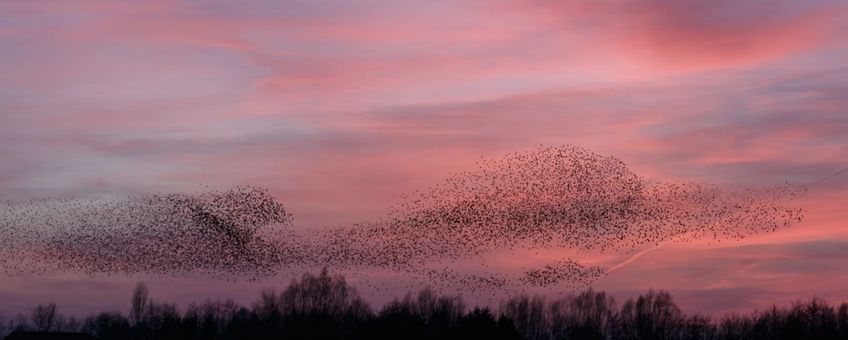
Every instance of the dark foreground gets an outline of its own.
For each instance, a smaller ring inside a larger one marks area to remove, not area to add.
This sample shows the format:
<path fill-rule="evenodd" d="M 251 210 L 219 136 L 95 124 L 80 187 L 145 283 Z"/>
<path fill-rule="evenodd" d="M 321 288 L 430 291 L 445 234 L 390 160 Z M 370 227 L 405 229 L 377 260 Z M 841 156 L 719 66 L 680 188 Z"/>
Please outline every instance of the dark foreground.
<path fill-rule="evenodd" d="M 30 316 L 4 322 L 0 331 L 17 338 L 30 332 L 66 332 L 81 333 L 96 339 L 848 339 L 848 302 L 834 307 L 819 298 L 796 303 L 789 307 L 777 307 L 742 315 L 730 315 L 715 319 L 695 314 L 685 314 L 676 306 L 668 293 L 652 291 L 619 305 L 603 292 L 588 290 L 576 295 L 550 300 L 537 297 L 517 296 L 504 301 L 495 312 L 486 308 L 466 308 L 459 297 L 439 295 L 429 289 L 397 299 L 376 311 L 361 300 L 341 276 L 331 276 L 325 271 L 318 275 L 306 275 L 280 292 L 267 291 L 250 307 L 240 306 L 231 301 L 208 301 L 190 306 L 181 312 L 172 304 L 155 302 L 149 299 L 145 287 L 139 284 L 132 297 L 129 313 L 105 312 L 89 316 L 83 320 L 61 317 L 53 303 L 36 306 Z"/>

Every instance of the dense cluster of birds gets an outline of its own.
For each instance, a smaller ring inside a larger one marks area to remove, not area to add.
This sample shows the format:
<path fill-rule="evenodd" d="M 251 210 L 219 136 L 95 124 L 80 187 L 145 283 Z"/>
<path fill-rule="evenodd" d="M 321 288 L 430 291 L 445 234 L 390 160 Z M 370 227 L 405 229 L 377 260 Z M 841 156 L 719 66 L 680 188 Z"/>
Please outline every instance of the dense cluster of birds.
<path fill-rule="evenodd" d="M 283 260 L 292 257 L 279 252 L 279 247 L 259 235 L 259 228 L 270 225 L 287 225 L 292 219 L 284 207 L 263 189 L 252 187 L 239 187 L 225 191 L 212 191 L 190 194 L 148 195 L 86 201 L 54 198 L 9 202 L 2 205 L 0 240 L 6 247 L 2 248 L 4 269 L 8 272 L 78 271 L 88 273 L 151 273 L 164 274 L 193 272 L 226 275 L 260 274 L 274 272 Z"/>
<path fill-rule="evenodd" d="M 434 283 L 436 289 L 447 289 L 453 287 L 461 287 L 465 292 L 473 294 L 480 292 L 490 291 L 494 289 L 501 290 L 511 287 L 514 283 L 509 275 L 501 273 L 469 273 L 461 272 L 451 268 L 446 267 L 442 268 L 433 268 L 420 271 L 419 274 L 425 281 Z"/>
<path fill-rule="evenodd" d="M 786 184 L 754 189 L 730 190 L 703 183 L 653 181 L 633 173 L 621 160 L 574 146 L 560 146 L 513 153 L 497 159 L 480 161 L 474 170 L 453 174 L 442 184 L 404 196 L 384 218 L 343 227 L 301 232 L 289 228 L 293 216 L 264 189 L 252 187 L 187 194 L 149 195 L 100 200 L 46 199 L 6 202 L 0 205 L 0 242 L 5 245 L 0 265 L 6 272 L 71 270 L 95 274 L 146 273 L 204 273 L 239 278 L 263 278 L 291 267 L 330 267 L 353 270 L 372 268 L 419 275 L 429 280 L 483 289 L 503 289 L 507 287 L 587 284 L 604 274 L 604 269 L 564 259 L 511 276 L 498 274 L 477 275 L 433 267 L 483 257 L 493 252 L 511 249 L 568 249 L 576 251 L 631 251 L 668 242 L 685 242 L 697 239 L 735 239 L 790 226 L 802 219 L 802 211 L 787 204 L 805 191 L 803 187 Z"/>
<path fill-rule="evenodd" d="M 557 285 L 564 282 L 570 285 L 577 286 L 586 285 L 605 274 L 604 270 L 597 266 L 586 266 L 570 259 L 557 261 L 547 264 L 541 268 L 534 268 L 524 272 L 524 276 L 520 278 L 521 282 L 529 285 L 545 287 Z"/>
<path fill-rule="evenodd" d="M 377 266 L 402 271 L 412 271 L 432 263 L 480 257 L 502 249 L 566 249 L 582 251 L 616 251 L 631 252 L 669 242 L 684 242 L 700 239 L 718 240 L 735 239 L 788 227 L 801 220 L 803 211 L 786 204 L 805 192 L 803 187 L 786 184 L 754 189 L 728 190 L 710 184 L 686 182 L 658 182 L 636 175 L 618 158 L 598 154 L 576 146 L 562 146 L 514 153 L 498 159 L 480 161 L 474 170 L 454 174 L 437 186 L 404 196 L 389 215 L 379 220 L 317 233 L 311 237 L 315 253 L 320 255 L 320 262 L 343 267 Z M 544 269 L 528 272 L 528 277 L 505 281 L 544 286 L 560 282 L 590 282 L 599 276 L 599 271 L 572 261 L 548 265 Z"/>

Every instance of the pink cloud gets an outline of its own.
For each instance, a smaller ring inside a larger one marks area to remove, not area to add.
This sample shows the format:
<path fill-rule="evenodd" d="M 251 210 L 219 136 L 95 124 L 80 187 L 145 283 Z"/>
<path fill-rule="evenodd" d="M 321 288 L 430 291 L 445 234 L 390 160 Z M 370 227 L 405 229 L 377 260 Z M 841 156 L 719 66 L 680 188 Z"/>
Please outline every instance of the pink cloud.
<path fill-rule="evenodd" d="M 688 1 L 640 0 L 619 2 L 592 1 L 560 2 L 549 1 L 527 2 L 505 6 L 506 11 L 524 11 L 539 16 L 542 20 L 558 25 L 563 31 L 575 29 L 595 38 L 595 43 L 615 47 L 622 56 L 637 59 L 645 72 L 666 71 L 695 71 L 709 69 L 747 66 L 825 47 L 829 44 L 839 43 L 840 29 L 844 24 L 848 7 L 834 2 L 803 6 L 786 2 Z"/>

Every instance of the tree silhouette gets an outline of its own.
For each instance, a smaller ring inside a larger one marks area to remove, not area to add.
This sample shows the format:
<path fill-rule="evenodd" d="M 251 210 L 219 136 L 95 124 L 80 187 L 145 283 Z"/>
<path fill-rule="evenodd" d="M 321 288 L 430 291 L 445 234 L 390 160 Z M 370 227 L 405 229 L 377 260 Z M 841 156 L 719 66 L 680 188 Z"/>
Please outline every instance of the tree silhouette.
<path fill-rule="evenodd" d="M 630 299 L 622 306 L 620 314 L 620 324 L 624 332 L 620 335 L 622 339 L 674 339 L 683 322 L 683 316 L 679 308 L 675 305 L 671 296 L 668 292 L 651 290 L 645 295 L 639 296 L 636 300 Z"/>
<path fill-rule="evenodd" d="M 548 308 L 549 322 L 553 338 L 605 339 L 611 336 L 612 325 L 615 321 L 615 300 L 603 292 L 599 292 L 589 289 L 575 296 L 571 296 L 551 302 Z"/>
<path fill-rule="evenodd" d="M 5 329 L 25 337 L 28 332 L 81 332 L 98 339 L 124 339 L 135 340 L 158 339 L 471 339 L 667 339 L 671 340 L 796 339 L 846 339 L 848 334 L 848 303 L 835 306 L 820 298 L 797 302 L 786 308 L 777 306 L 747 314 L 729 314 L 715 321 L 703 315 L 682 313 L 668 292 L 651 290 L 620 305 L 603 291 L 587 290 L 553 299 L 520 295 L 509 298 L 495 310 L 477 306 L 467 312 L 460 296 L 442 295 L 429 288 L 394 299 L 375 313 L 341 275 L 330 275 L 325 268 L 318 275 L 306 274 L 278 293 L 273 290 L 264 291 L 250 309 L 229 300 L 192 303 L 182 312 L 173 304 L 155 301 L 149 298 L 147 288 L 141 283 L 133 291 L 128 317 L 118 312 L 105 312 L 89 316 L 81 323 L 58 314 L 55 303 L 37 305 L 29 318 L 21 317 L 8 323 Z"/>
<path fill-rule="evenodd" d="M 130 322 L 123 316 L 119 313 L 115 312 L 105 312 L 87 318 L 84 322 L 81 331 L 92 335 L 98 339 L 109 340 L 128 339 L 132 338 Z"/>
<path fill-rule="evenodd" d="M 58 319 L 56 308 L 56 304 L 52 302 L 45 304 L 40 304 L 35 307 L 32 313 L 32 321 L 37 331 L 46 332 L 56 330 L 59 317 Z"/>
<path fill-rule="evenodd" d="M 229 327 L 240 314 L 247 311 L 231 300 L 223 301 L 207 301 L 201 304 L 191 304 L 186 311 L 183 318 L 183 322 L 184 328 L 195 330 L 195 334 L 204 339 L 225 339 L 229 331 Z"/>
<path fill-rule="evenodd" d="M 146 310 L 148 299 L 148 291 L 146 286 L 142 283 L 138 283 L 134 290 L 132 297 L 130 315 L 130 319 L 133 325 L 137 325 L 141 322 L 143 317 Z"/>
<path fill-rule="evenodd" d="M 461 339 L 493 339 L 498 331 L 497 323 L 493 315 L 489 309 L 485 308 L 476 308 L 461 318 L 456 328 L 456 338 Z"/>
<path fill-rule="evenodd" d="M 525 295 L 521 295 L 507 300 L 505 304 L 501 307 L 503 315 L 513 320 L 516 327 L 523 336 L 528 339 L 545 339 L 547 336 L 548 325 L 545 313 L 545 302 L 543 298 L 539 297 L 535 297 L 531 298 Z"/>
<path fill-rule="evenodd" d="M 263 292 L 261 299 L 254 307 L 254 311 L 263 324 L 270 329 L 295 337 L 304 337 L 308 334 L 310 338 L 345 338 L 347 334 L 354 334 L 362 331 L 361 327 L 372 315 L 370 308 L 358 295 L 355 289 L 347 284 L 346 280 L 341 275 L 331 276 L 325 267 L 319 275 L 304 274 L 300 280 L 293 280 L 289 286 L 278 295 L 272 290 Z"/>

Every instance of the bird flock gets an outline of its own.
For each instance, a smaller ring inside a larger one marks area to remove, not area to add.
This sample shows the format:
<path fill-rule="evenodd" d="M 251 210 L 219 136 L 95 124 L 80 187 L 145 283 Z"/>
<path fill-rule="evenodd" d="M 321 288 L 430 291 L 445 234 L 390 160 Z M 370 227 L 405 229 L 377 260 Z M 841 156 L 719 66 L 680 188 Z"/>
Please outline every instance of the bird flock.
<path fill-rule="evenodd" d="M 70 199 L 39 199 L 4 203 L 0 219 L 0 241 L 6 246 L 2 249 L 4 270 L 11 273 L 66 271 L 78 271 L 93 274 L 147 273 L 168 274 L 179 272 L 192 272 L 218 274 L 260 274 L 273 272 L 285 256 L 278 252 L 278 246 L 261 236 L 260 228 L 274 224 L 287 225 L 291 220 L 291 215 L 265 190 L 253 187 L 240 187 L 225 191 L 212 191 L 194 194 L 149 195 L 85 201 Z"/>
<path fill-rule="evenodd" d="M 804 211 L 789 204 L 805 192 L 804 187 L 785 183 L 767 187 L 733 190 L 706 183 L 655 181 L 635 174 L 620 159 L 569 145 L 511 153 L 496 159 L 482 159 L 473 170 L 453 174 L 438 185 L 402 196 L 384 217 L 347 226 L 299 232 L 292 228 L 292 215 L 265 189 L 250 186 L 188 194 L 145 195 L 93 200 L 48 198 L 0 202 L 0 268 L 8 275 L 70 271 L 99 275 L 144 273 L 166 275 L 201 274 L 236 279 L 263 279 L 293 268 L 329 267 L 341 270 L 386 270 L 419 277 L 429 282 L 482 290 L 588 284 L 605 274 L 605 269 L 567 258 L 522 271 L 474 273 L 459 271 L 452 265 L 477 261 L 485 266 L 487 256 L 509 250 L 567 249 L 571 251 L 630 252 L 668 242 L 687 242 L 695 240 L 734 240 L 791 226 L 802 219 Z"/>
<path fill-rule="evenodd" d="M 547 264 L 541 268 L 536 268 L 526 271 L 521 279 L 523 283 L 534 286 L 540 286 L 545 287 L 558 285 L 559 283 L 564 282 L 578 285 L 587 285 L 604 274 L 604 270 L 596 266 L 584 266 L 570 259 L 566 259 Z"/>

